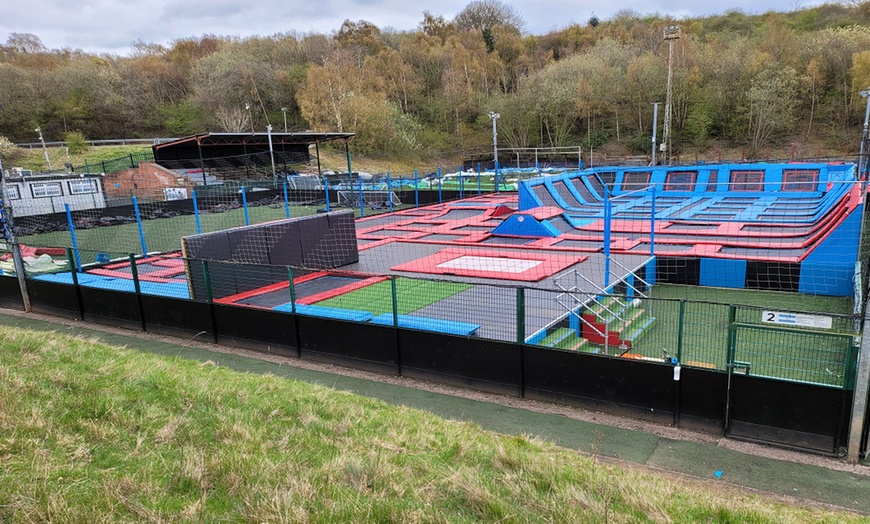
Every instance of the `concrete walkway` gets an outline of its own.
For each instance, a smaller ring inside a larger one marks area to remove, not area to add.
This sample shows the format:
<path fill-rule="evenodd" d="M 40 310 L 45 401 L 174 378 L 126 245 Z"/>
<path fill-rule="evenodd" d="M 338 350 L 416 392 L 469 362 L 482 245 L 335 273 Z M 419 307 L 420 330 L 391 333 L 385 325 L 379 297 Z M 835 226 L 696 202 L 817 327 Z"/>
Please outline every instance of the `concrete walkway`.
<path fill-rule="evenodd" d="M 703 443 L 672 439 L 648 432 L 619 428 L 575 419 L 558 414 L 542 413 L 495 403 L 447 395 L 400 385 L 293 367 L 294 359 L 283 359 L 291 365 L 261 359 L 209 350 L 199 344 L 88 324 L 48 321 L 46 317 L 0 309 L 0 325 L 77 335 L 143 352 L 214 362 L 238 371 L 270 374 L 335 388 L 378 399 L 391 404 L 400 404 L 429 411 L 445 418 L 473 422 L 488 430 L 508 434 L 531 435 L 571 449 L 687 475 L 838 506 L 870 515 L 870 466 L 859 466 L 850 471 L 775 459 L 728 449 L 713 442 Z M 831 466 L 842 465 L 838 460 L 826 460 Z"/>

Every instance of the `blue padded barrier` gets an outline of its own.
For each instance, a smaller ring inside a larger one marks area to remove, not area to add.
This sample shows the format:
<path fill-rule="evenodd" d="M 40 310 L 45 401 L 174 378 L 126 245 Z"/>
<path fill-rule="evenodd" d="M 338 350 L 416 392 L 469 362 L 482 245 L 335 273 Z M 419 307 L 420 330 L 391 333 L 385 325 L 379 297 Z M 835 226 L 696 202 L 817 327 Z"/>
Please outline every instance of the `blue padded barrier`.
<path fill-rule="evenodd" d="M 356 310 L 298 304 L 296 306 L 296 314 L 329 318 L 340 320 L 345 320 L 361 322 L 365 322 L 372 319 L 372 314 L 367 311 Z M 292 312 L 292 304 L 288 303 L 274 307 L 273 309 L 279 311 L 288 312 Z"/>
<path fill-rule="evenodd" d="M 399 327 L 456 335 L 467 336 L 473 335 L 480 327 L 481 325 L 463 322 L 423 317 L 418 317 L 406 315 L 398 315 L 398 323 Z M 371 319 L 372 323 L 381 325 L 392 326 L 394 321 L 392 313 L 385 313 Z"/>

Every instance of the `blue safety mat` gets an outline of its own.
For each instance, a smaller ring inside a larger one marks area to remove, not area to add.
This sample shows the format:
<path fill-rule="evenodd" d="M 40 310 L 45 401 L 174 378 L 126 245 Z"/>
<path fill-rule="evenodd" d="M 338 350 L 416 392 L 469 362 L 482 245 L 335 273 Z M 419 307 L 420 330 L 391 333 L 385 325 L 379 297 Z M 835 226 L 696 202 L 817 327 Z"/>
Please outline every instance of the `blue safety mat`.
<path fill-rule="evenodd" d="M 298 304 L 296 306 L 296 313 L 302 315 L 313 316 L 361 322 L 369 321 L 372 317 L 371 313 L 366 311 L 317 306 Z M 291 303 L 286 303 L 273 308 L 274 310 L 286 312 L 292 312 L 293 308 Z"/>
<path fill-rule="evenodd" d="M 399 327 L 428 331 L 465 336 L 473 335 L 480 327 L 478 324 L 424 317 L 418 317 L 406 315 L 398 315 L 398 323 Z M 385 313 L 371 319 L 372 323 L 382 325 L 392 326 L 394 321 L 392 313 Z"/>
<path fill-rule="evenodd" d="M 133 293 L 135 289 L 134 281 L 130 279 L 109 277 L 84 273 L 77 274 L 79 286 Z M 186 299 L 190 298 L 187 282 L 160 283 L 154 282 L 140 282 L 140 289 L 143 294 Z M 68 284 L 73 285 L 72 273 L 64 272 L 33 277 L 38 280 Z"/>

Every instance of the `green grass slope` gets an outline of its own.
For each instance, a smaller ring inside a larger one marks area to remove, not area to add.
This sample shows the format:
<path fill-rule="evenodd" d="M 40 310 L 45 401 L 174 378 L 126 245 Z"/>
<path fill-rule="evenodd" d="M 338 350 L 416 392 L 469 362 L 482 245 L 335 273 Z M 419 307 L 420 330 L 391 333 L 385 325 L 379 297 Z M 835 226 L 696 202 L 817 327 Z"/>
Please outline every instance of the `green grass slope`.
<path fill-rule="evenodd" d="M 428 413 L 282 378 L 239 373 L 213 364 L 144 354 L 76 338 L 2 326 L 0 336 L 0 522 L 376 522 L 860 522 L 859 516 L 786 503 L 710 483 L 658 478 L 647 473 L 613 467 L 546 443 L 489 433 L 472 424 L 446 421 Z"/>

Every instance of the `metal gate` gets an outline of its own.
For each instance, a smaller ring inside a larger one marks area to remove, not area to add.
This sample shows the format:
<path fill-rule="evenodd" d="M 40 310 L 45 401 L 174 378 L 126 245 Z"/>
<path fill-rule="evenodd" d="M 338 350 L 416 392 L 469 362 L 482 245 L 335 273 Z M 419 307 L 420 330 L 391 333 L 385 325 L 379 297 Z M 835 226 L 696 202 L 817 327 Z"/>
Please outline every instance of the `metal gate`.
<path fill-rule="evenodd" d="M 726 436 L 833 454 L 840 453 L 846 437 L 854 376 L 855 340 L 851 316 L 833 316 L 771 311 L 741 306 L 731 306 L 729 317 L 727 368 L 728 376 L 726 426 Z"/>

